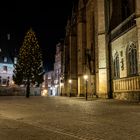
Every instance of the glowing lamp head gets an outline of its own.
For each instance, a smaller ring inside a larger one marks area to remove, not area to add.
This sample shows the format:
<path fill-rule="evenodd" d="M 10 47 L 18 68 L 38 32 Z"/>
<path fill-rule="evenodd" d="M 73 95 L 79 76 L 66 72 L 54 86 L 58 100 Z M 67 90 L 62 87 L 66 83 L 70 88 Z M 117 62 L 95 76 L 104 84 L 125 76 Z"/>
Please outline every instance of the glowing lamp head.
<path fill-rule="evenodd" d="M 70 78 L 69 81 L 70 85 L 72 82 L 72 80 Z"/>
<path fill-rule="evenodd" d="M 87 80 L 88 79 L 88 75 L 84 75 L 84 79 Z"/>
<path fill-rule="evenodd" d="M 45 88 L 42 93 L 42 96 L 46 96 L 47 94 L 47 90 Z"/>

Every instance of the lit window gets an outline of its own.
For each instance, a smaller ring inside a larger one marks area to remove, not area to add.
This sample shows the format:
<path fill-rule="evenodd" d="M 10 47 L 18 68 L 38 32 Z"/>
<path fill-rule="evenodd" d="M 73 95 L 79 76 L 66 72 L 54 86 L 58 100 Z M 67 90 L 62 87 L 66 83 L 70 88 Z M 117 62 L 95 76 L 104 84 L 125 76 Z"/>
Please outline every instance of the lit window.
<path fill-rule="evenodd" d="M 117 51 L 114 56 L 114 78 L 119 78 L 120 76 L 120 72 L 119 59 L 119 55 Z"/>
<path fill-rule="evenodd" d="M 4 62 L 7 62 L 7 57 L 4 57 Z"/>
<path fill-rule="evenodd" d="M 135 43 L 131 43 L 127 50 L 128 64 L 127 62 L 128 66 L 128 75 L 132 75 L 137 74 L 137 50 L 135 45 L 133 44 Z"/>
<path fill-rule="evenodd" d="M 17 64 L 17 57 L 14 57 L 14 64 Z"/>
<path fill-rule="evenodd" d="M 48 76 L 48 79 L 51 79 L 51 76 Z"/>

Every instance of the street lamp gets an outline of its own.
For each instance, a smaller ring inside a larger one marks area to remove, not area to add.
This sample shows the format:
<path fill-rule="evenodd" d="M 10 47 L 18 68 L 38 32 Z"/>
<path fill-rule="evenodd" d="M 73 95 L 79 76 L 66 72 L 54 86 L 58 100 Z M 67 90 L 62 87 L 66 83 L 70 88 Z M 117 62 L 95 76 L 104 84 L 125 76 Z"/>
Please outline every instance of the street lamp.
<path fill-rule="evenodd" d="M 69 95 L 71 98 L 71 87 L 72 81 L 73 80 L 69 79 L 70 89 L 70 95 Z"/>
<path fill-rule="evenodd" d="M 84 79 L 86 82 L 86 101 L 87 99 L 87 89 L 88 79 L 88 75 L 84 75 Z"/>

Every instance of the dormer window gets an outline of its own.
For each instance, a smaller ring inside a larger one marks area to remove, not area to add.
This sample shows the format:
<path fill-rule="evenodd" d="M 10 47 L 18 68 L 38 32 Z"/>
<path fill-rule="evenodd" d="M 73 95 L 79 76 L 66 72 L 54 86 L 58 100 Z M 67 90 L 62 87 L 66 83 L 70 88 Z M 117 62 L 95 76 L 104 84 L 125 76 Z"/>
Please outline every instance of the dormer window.
<path fill-rule="evenodd" d="M 4 62 L 7 62 L 7 57 L 4 57 Z"/>

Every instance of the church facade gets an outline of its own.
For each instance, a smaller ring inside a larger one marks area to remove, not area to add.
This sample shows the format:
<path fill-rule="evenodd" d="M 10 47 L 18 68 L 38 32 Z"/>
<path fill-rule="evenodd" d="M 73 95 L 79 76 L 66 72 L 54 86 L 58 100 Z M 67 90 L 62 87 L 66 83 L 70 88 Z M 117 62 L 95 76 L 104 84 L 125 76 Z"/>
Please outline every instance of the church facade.
<path fill-rule="evenodd" d="M 73 96 L 85 96 L 86 91 L 89 96 L 95 95 L 101 98 L 111 98 L 127 100 L 140 100 L 140 1 L 138 0 L 78 0 L 73 7 L 71 16 L 68 20 L 66 28 L 66 35 L 64 43 L 65 60 L 64 63 L 64 86 L 66 94 L 72 92 Z M 70 91 L 69 84 L 70 79 L 72 80 L 71 87 L 72 91 Z M 84 79 L 84 75 L 87 75 L 88 79 Z"/>

